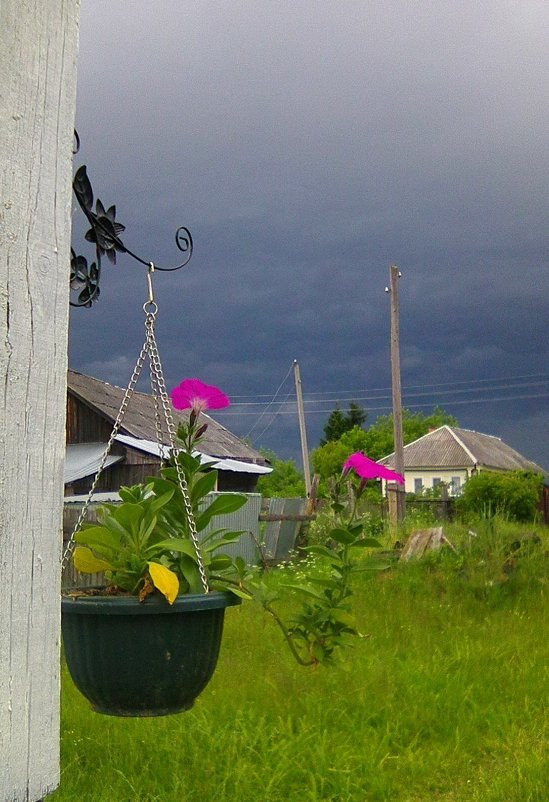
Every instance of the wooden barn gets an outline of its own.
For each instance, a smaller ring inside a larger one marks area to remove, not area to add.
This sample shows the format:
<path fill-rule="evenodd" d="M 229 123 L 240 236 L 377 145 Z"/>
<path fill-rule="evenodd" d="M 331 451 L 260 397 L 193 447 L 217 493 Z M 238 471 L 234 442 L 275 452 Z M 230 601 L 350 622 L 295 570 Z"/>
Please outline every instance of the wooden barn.
<path fill-rule="evenodd" d="M 65 496 L 85 494 L 89 491 L 112 431 L 124 394 L 124 389 L 71 370 L 68 375 L 66 430 Z M 155 403 L 152 395 L 135 391 L 125 414 L 119 435 L 115 439 L 107 462 L 97 487 L 98 492 L 116 492 L 120 486 L 136 484 L 159 472 L 161 461 L 155 422 Z M 203 460 L 219 471 L 217 491 L 238 491 L 251 493 L 255 491 L 259 476 L 272 470 L 263 456 L 209 416 L 204 415 L 208 428 L 200 445 Z M 174 421 L 184 420 L 188 412 L 174 410 Z M 170 445 L 166 432 L 161 440 L 164 447 Z"/>

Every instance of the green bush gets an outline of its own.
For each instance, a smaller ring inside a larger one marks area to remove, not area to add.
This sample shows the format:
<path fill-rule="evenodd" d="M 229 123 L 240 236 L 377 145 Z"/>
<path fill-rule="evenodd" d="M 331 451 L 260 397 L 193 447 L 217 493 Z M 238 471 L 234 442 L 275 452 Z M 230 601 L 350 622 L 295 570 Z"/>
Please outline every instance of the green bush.
<path fill-rule="evenodd" d="M 462 497 L 458 501 L 458 510 L 463 516 L 471 514 L 488 518 L 497 515 L 516 521 L 530 521 L 536 518 L 543 485 L 543 477 L 538 474 L 520 471 L 499 473 L 485 471 L 471 477 L 465 484 Z"/>

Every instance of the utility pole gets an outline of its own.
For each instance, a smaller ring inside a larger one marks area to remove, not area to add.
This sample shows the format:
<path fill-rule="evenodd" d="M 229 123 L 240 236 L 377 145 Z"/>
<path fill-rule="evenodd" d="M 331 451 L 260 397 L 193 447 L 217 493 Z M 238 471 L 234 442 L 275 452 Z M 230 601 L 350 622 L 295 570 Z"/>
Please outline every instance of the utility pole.
<path fill-rule="evenodd" d="M 399 292 L 399 280 L 402 274 L 396 265 L 391 265 L 390 270 L 390 287 L 386 288 L 391 300 L 391 360 L 392 382 L 393 424 L 395 450 L 394 470 L 404 476 L 403 430 L 402 413 L 402 400 L 400 362 L 400 315 Z M 395 503 L 392 508 L 391 522 L 398 524 L 402 522 L 405 516 L 405 487 L 397 483 L 392 483 L 390 489 L 394 496 Z"/>
<path fill-rule="evenodd" d="M 308 450 L 306 432 L 300 372 L 298 361 L 295 358 L 293 363 L 296 391 L 300 433 L 302 457 L 305 481 L 306 493 L 309 498 L 311 491 L 311 481 Z"/>

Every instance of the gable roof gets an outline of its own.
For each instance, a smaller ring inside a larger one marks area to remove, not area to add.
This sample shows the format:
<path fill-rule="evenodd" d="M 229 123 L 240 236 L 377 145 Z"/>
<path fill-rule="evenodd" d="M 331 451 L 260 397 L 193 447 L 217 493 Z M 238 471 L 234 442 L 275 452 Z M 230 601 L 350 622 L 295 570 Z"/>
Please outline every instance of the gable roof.
<path fill-rule="evenodd" d="M 407 470 L 436 468 L 443 469 L 480 467 L 486 469 L 514 471 L 512 470 L 522 470 L 545 474 L 544 470 L 540 466 L 524 457 L 497 437 L 465 429 L 443 425 L 404 447 L 404 466 Z M 394 452 L 379 461 L 383 465 L 392 465 L 394 461 Z"/>
<path fill-rule="evenodd" d="M 68 392 L 77 398 L 110 423 L 114 424 L 124 396 L 125 390 L 119 387 L 69 369 L 68 374 Z M 202 413 L 208 424 L 208 428 L 200 444 L 202 452 L 213 457 L 229 458 L 265 466 L 268 462 L 261 454 L 209 416 Z M 155 422 L 155 408 L 154 397 L 150 394 L 135 391 L 125 413 L 120 433 L 143 440 L 157 442 Z M 172 410 L 175 424 L 188 419 L 188 411 L 177 411 Z M 168 434 L 164 434 L 164 445 L 169 445 Z"/>

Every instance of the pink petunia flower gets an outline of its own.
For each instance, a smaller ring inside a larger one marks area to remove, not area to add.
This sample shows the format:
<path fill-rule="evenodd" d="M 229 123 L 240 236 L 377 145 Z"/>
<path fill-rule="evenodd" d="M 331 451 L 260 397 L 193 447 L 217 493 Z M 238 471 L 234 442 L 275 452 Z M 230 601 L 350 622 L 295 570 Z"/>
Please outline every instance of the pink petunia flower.
<path fill-rule="evenodd" d="M 373 479 L 382 478 L 391 481 L 395 481 L 404 485 L 404 477 L 397 473 L 374 461 L 361 452 L 356 452 L 349 457 L 344 464 L 343 469 L 345 473 L 353 469 L 358 476 L 364 479 Z"/>
<path fill-rule="evenodd" d="M 207 384 L 196 378 L 191 379 L 186 379 L 179 385 L 172 390 L 171 397 L 174 408 L 179 410 L 190 409 L 197 414 L 209 409 L 220 409 L 230 406 L 230 399 L 219 388 Z"/>

